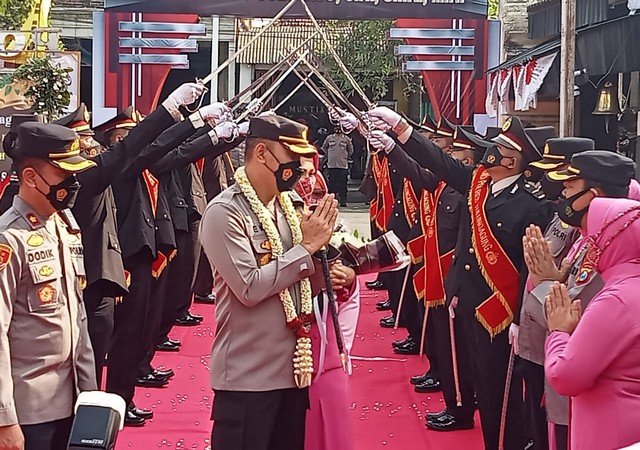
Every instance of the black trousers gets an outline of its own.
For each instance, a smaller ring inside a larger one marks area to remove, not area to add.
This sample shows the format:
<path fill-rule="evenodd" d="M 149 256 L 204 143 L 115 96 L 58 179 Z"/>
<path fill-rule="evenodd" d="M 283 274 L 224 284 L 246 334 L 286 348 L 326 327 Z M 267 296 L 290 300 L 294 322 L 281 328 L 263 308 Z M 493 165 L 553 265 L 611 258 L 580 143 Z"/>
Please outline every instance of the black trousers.
<path fill-rule="evenodd" d="M 437 337 L 434 351 L 438 356 L 441 385 L 447 411 L 461 422 L 468 422 L 473 419 L 475 411 L 475 395 L 473 359 L 471 355 L 469 341 L 473 337 L 469 328 L 473 326 L 474 317 L 468 317 L 456 316 L 454 320 L 454 328 L 456 340 L 456 351 L 458 372 L 462 406 L 458 407 L 454 374 L 450 329 L 450 318 L 447 306 L 438 307 L 430 309 L 428 326 L 432 325 L 433 330 Z"/>
<path fill-rule="evenodd" d="M 548 428 L 545 408 L 542 404 L 545 390 L 545 379 L 544 366 L 532 362 L 521 358 L 517 358 L 522 370 L 525 387 L 525 413 L 527 429 L 526 436 L 534 441 L 534 450 L 548 450 L 549 446 L 548 433 Z"/>
<path fill-rule="evenodd" d="M 192 293 L 198 295 L 206 296 L 213 291 L 213 276 L 211 266 L 207 257 L 202 250 L 199 252 L 195 279 L 192 288 Z"/>
<path fill-rule="evenodd" d="M 40 424 L 28 425 L 22 425 L 21 427 L 25 440 L 25 450 L 66 450 L 70 434 L 71 428 L 73 424 L 73 416 L 65 419 Z"/>
<path fill-rule="evenodd" d="M 129 294 L 124 298 L 122 303 L 118 303 L 115 308 L 115 315 L 113 339 L 109 354 L 107 380 L 107 392 L 115 393 L 121 396 L 127 404 L 132 402 L 134 395 L 139 363 L 146 353 L 145 340 L 146 325 L 151 289 L 153 256 L 148 250 L 144 250 L 124 260 L 125 269 L 131 273 L 131 284 L 129 288 Z"/>
<path fill-rule="evenodd" d="M 348 169 L 332 168 L 327 169 L 328 179 L 328 184 L 329 192 L 335 194 L 341 202 L 347 202 L 347 191 L 348 173 Z"/>
<path fill-rule="evenodd" d="M 144 351 L 138 365 L 139 368 L 137 376 L 143 377 L 152 373 L 153 369 L 151 364 L 156 352 L 155 348 L 163 319 L 163 314 L 167 305 L 171 300 L 168 292 L 170 284 L 177 281 L 170 278 L 170 269 L 176 258 L 174 258 L 163 271 L 158 279 L 152 277 L 150 295 L 146 317 L 146 323 L 143 341 Z"/>
<path fill-rule="evenodd" d="M 87 312 L 88 330 L 94 354 L 96 369 L 96 375 L 99 389 L 102 384 L 102 376 L 106 361 L 106 356 L 109 350 L 113 334 L 114 322 L 115 300 L 111 297 L 103 297 L 101 287 L 99 283 L 95 283 L 83 290 L 83 298 Z"/>
<path fill-rule="evenodd" d="M 177 254 L 166 269 L 167 275 L 170 280 L 164 292 L 165 298 L 161 321 L 159 327 L 154 336 L 156 342 L 159 343 L 166 341 L 176 319 L 184 317 L 187 313 L 192 303 L 192 295 L 191 288 L 194 275 L 195 265 L 193 238 L 191 233 L 180 231 L 176 231 Z"/>
<path fill-rule="evenodd" d="M 477 391 L 485 450 L 498 450 L 503 401 L 507 379 L 507 372 L 511 351 L 511 347 L 508 341 L 508 332 L 504 331 L 492 339 L 484 327 L 470 315 L 472 323 L 470 327 L 472 352 L 477 383 Z M 504 450 L 521 449 L 526 445 L 524 419 L 524 407 L 522 385 L 523 379 L 520 366 L 516 364 L 511 378 L 506 417 L 504 440 Z"/>
<path fill-rule="evenodd" d="M 558 425 L 554 425 L 555 430 L 555 434 L 556 450 L 568 450 L 568 439 L 569 435 L 568 426 L 562 425 Z"/>
<path fill-rule="evenodd" d="M 212 448 L 227 450 L 304 450 L 306 411 L 309 407 L 309 400 L 308 389 L 284 389 L 275 391 L 259 392 L 243 392 L 215 391 L 212 418 L 214 422 L 212 436 Z"/>
<path fill-rule="evenodd" d="M 431 376 L 437 379 L 441 379 L 440 372 L 440 354 L 436 352 L 440 337 L 437 333 L 433 323 L 437 320 L 435 316 L 441 312 L 436 310 L 436 308 L 430 308 L 428 317 L 424 341 L 424 353 L 427 357 L 430 365 L 429 372 Z M 415 342 L 420 343 L 422 336 L 422 328 L 425 311 L 424 301 L 416 301 L 417 307 L 417 317 L 414 324 L 413 319 L 408 327 L 409 334 Z M 446 308 L 440 306 L 437 310 L 442 310 Z M 420 326 L 416 327 L 417 323 Z"/>

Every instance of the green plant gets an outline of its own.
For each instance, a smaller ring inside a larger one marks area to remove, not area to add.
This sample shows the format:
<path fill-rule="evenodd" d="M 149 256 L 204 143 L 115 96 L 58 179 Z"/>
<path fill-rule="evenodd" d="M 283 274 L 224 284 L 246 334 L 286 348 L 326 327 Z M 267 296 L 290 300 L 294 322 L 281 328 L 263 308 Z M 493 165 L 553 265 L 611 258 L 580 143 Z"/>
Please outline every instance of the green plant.
<path fill-rule="evenodd" d="M 386 95 L 388 90 L 388 81 L 398 77 L 406 80 L 405 96 L 415 90 L 416 85 L 411 75 L 402 71 L 403 59 L 394 55 L 394 47 L 396 43 L 387 38 L 388 32 L 393 25 L 393 21 L 368 20 L 364 21 L 352 20 L 350 21 L 329 21 L 325 25 L 336 39 L 336 51 L 360 86 L 371 93 L 373 101 L 378 100 Z M 342 89 L 349 95 L 354 93 L 353 87 L 343 72 L 338 68 L 330 54 L 325 52 L 324 58 L 331 71 L 331 76 Z"/>
<path fill-rule="evenodd" d="M 27 88 L 23 95 L 32 105 L 32 110 L 47 117 L 51 121 L 55 120 L 64 113 L 65 108 L 70 104 L 71 94 L 68 88 L 71 82 L 69 74 L 71 68 L 63 68 L 53 64 L 48 56 L 43 56 L 29 59 L 11 74 L 11 82 L 24 82 Z M 5 93 L 11 92 L 12 84 L 5 84 Z"/>
<path fill-rule="evenodd" d="M 489 0 L 488 3 L 488 18 L 491 19 L 498 19 L 499 15 L 499 12 L 500 0 Z"/>
<path fill-rule="evenodd" d="M 5 30 L 20 30 L 34 6 L 36 1 L 37 0 L 0 0 L 0 29 Z"/>

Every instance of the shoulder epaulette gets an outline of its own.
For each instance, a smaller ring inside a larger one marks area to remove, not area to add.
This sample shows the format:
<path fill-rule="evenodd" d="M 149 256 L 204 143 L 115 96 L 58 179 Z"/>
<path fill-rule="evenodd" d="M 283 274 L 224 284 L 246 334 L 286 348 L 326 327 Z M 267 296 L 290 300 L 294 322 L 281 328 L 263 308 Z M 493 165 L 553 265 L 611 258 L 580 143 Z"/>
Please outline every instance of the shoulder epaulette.
<path fill-rule="evenodd" d="M 527 181 L 525 181 L 524 186 L 524 190 L 529 193 L 537 199 L 542 200 L 546 198 L 546 196 L 542 188 L 538 183 L 534 183 Z"/>

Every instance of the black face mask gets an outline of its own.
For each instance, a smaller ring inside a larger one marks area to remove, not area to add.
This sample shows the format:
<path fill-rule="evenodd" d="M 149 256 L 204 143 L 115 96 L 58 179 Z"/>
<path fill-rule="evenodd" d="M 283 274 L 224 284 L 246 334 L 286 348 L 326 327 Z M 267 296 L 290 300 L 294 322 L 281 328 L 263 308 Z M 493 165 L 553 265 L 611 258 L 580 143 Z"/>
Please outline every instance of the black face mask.
<path fill-rule="evenodd" d="M 543 176 L 540 181 L 543 192 L 545 193 L 546 199 L 553 201 L 559 200 L 562 194 L 564 188 L 562 182 L 556 182 L 549 179 L 545 176 Z"/>
<path fill-rule="evenodd" d="M 580 227 L 582 220 L 589 208 L 588 205 L 585 209 L 578 211 L 573 208 L 573 203 L 588 192 L 589 192 L 589 188 L 582 191 L 568 198 L 561 198 L 561 199 L 557 207 L 559 216 L 562 221 L 567 224 L 576 227 Z"/>
<path fill-rule="evenodd" d="M 277 171 L 272 171 L 276 179 L 277 188 L 279 192 L 284 192 L 292 190 L 302 175 L 301 164 L 299 160 L 296 160 L 285 163 L 280 162 L 276 156 L 269 150 L 272 156 L 278 161 L 279 165 Z"/>
<path fill-rule="evenodd" d="M 498 146 L 493 146 L 488 148 L 487 148 L 481 161 L 480 162 L 485 168 L 498 167 L 502 166 L 502 161 L 505 159 L 510 159 L 504 157 L 499 150 Z"/>
<path fill-rule="evenodd" d="M 75 175 L 70 176 L 61 182 L 55 185 L 51 185 L 36 171 L 38 175 L 49 187 L 49 191 L 47 194 L 40 191 L 57 211 L 61 211 L 68 208 L 73 208 L 81 186 Z"/>

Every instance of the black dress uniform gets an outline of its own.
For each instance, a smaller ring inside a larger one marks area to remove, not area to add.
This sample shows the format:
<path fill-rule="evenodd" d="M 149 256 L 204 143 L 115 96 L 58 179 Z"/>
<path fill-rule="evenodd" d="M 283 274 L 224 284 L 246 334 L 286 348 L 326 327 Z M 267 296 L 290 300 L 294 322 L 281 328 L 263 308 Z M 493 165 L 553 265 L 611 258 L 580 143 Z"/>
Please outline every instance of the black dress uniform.
<path fill-rule="evenodd" d="M 122 303 L 117 304 L 115 310 L 115 321 L 112 345 L 109 354 L 109 368 L 107 380 L 107 391 L 116 393 L 125 399 L 128 404 L 132 402 L 138 371 L 138 365 L 146 353 L 144 333 L 152 280 L 152 265 L 157 256 L 155 221 L 154 211 L 157 207 L 159 192 L 158 181 L 146 168 L 158 161 L 163 155 L 153 159 L 138 158 L 112 185 L 117 208 L 117 224 L 124 268 L 130 275 L 129 293 L 125 297 Z M 189 119 L 176 124 L 164 132 L 149 146 L 143 150 L 141 156 L 145 156 L 158 146 L 173 149 L 194 133 L 196 127 L 201 127 L 204 123 Z"/>
<path fill-rule="evenodd" d="M 506 331 L 492 337 L 475 317 L 477 307 L 493 294 L 482 273 L 472 243 L 472 224 L 470 208 L 464 208 L 453 263 L 446 280 L 445 288 L 449 298 L 457 297 L 459 302 L 456 309 L 456 328 L 463 327 L 469 331 L 467 362 L 473 360 L 479 401 L 484 441 L 486 450 L 496 450 L 499 444 L 504 391 L 511 351 Z M 534 223 L 544 228 L 552 216 L 552 203 L 542 201 L 522 177 L 518 178 L 495 195 L 490 194 L 484 209 L 491 230 L 520 275 L 526 274 L 523 258 L 522 237 L 527 226 Z M 474 174 L 479 169 L 468 166 L 446 155 L 417 133 L 413 132 L 405 148 L 419 163 L 441 177 L 453 188 L 465 196 L 469 194 Z M 522 383 L 515 376 L 511 383 L 504 439 L 504 447 L 508 449 L 521 449 L 526 444 L 522 425 Z M 517 144 L 527 163 L 540 158 L 540 154 L 526 135 L 519 120 L 515 118 L 509 120 L 496 140 Z M 459 372 L 471 371 L 471 367 L 459 367 Z"/>
<path fill-rule="evenodd" d="M 223 156 L 216 158 L 208 157 L 204 159 L 203 164 L 193 165 L 185 185 L 189 186 L 192 193 L 192 201 L 190 205 L 190 218 L 195 252 L 197 258 L 195 278 L 193 282 L 192 291 L 196 302 L 212 303 L 213 275 L 210 265 L 200 246 L 198 239 L 200 220 L 208 202 L 214 198 L 227 188 L 226 171 L 224 165 Z M 205 192 L 207 198 L 201 199 L 200 192 Z"/>
<path fill-rule="evenodd" d="M 87 285 L 83 293 L 85 303 L 87 310 L 89 330 L 96 361 L 96 372 L 99 384 L 113 330 L 114 298 L 124 295 L 127 291 L 115 216 L 115 203 L 110 185 L 140 154 L 141 150 L 151 143 L 156 136 L 174 123 L 174 118 L 163 108 L 158 108 L 146 122 L 110 150 L 95 157 L 96 167 L 78 175 L 81 187 L 73 212 L 82 230 L 83 245 L 90 258 L 85 258 L 85 269 L 87 276 Z M 89 126 L 86 122 L 82 124 L 79 120 L 72 120 L 67 123 L 78 128 Z M 161 147 L 154 147 L 157 153 L 167 152 Z M 71 120 L 76 116 L 70 115 Z"/>

